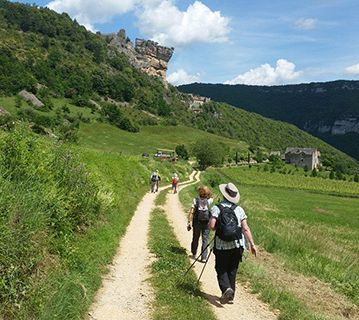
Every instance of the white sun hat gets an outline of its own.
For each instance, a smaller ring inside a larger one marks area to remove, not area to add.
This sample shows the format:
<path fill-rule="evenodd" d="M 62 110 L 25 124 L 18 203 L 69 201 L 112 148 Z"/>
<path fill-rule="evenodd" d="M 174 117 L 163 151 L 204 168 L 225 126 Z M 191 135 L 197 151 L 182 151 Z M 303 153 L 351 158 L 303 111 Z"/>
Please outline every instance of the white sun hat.
<path fill-rule="evenodd" d="M 220 191 L 224 197 L 224 198 L 233 203 L 236 204 L 239 202 L 240 196 L 239 190 L 237 188 L 233 183 L 229 183 L 227 184 L 220 184 L 219 187 Z"/>

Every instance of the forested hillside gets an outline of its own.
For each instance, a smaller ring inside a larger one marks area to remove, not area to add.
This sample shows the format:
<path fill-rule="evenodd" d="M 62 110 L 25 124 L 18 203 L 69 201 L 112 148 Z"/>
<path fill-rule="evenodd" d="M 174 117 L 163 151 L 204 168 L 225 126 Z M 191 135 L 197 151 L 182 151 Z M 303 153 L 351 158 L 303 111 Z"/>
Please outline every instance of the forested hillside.
<path fill-rule="evenodd" d="M 289 146 L 317 147 L 321 149 L 323 158 L 329 164 L 340 163 L 351 169 L 357 165 L 352 159 L 291 125 L 267 119 L 258 115 L 220 103 L 212 102 L 203 105 L 200 113 L 195 113 L 189 110 L 190 98 L 171 86 L 165 86 L 163 82 L 136 69 L 129 62 L 128 57 L 108 45 L 106 37 L 89 32 L 66 14 L 58 14 L 48 9 L 0 0 L 0 107 L 10 112 L 10 115 L 0 117 L 0 125 L 10 123 L 15 119 L 30 122 L 34 132 L 53 135 L 63 140 L 76 141 L 76 132 L 82 122 L 108 122 L 122 129 L 132 132 L 138 132 L 143 125 L 183 125 L 201 129 L 215 134 L 244 141 L 254 150 L 259 147 L 274 150 L 283 150 Z M 24 89 L 30 91 L 44 102 L 45 107 L 38 108 L 18 97 L 18 92 Z"/>
<path fill-rule="evenodd" d="M 359 147 L 354 141 L 359 139 L 359 81 L 334 81 L 334 82 L 276 86 L 257 86 L 213 84 L 201 84 L 197 83 L 188 85 L 179 86 L 180 92 L 193 93 L 212 98 L 217 101 L 225 102 L 248 111 L 255 112 L 267 117 L 291 123 L 306 131 L 317 136 L 350 155 L 359 159 Z"/>

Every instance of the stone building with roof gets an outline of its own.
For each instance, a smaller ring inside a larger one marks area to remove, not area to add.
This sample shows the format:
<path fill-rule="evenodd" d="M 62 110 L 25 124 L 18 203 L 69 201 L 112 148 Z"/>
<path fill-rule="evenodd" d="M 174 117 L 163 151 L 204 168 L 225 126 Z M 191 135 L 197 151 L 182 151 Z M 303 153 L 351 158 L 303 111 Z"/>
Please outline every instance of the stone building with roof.
<path fill-rule="evenodd" d="M 288 147 L 285 152 L 285 159 L 286 163 L 293 164 L 294 164 L 301 167 L 306 167 L 311 170 L 315 169 L 319 169 L 321 163 L 320 160 L 320 153 L 318 149 L 314 148 L 298 148 Z"/>

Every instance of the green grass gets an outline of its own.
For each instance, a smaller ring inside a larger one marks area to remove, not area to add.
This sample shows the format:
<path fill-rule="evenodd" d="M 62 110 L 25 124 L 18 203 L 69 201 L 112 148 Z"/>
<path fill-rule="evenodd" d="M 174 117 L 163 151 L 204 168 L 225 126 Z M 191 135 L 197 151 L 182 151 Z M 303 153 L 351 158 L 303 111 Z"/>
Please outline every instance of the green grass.
<path fill-rule="evenodd" d="M 359 183 L 353 182 L 341 181 L 325 179 L 321 178 L 305 177 L 298 175 L 285 175 L 278 173 L 274 173 L 259 171 L 254 167 L 250 168 L 246 167 L 230 168 L 218 171 L 229 178 L 235 178 L 241 185 L 270 186 L 296 190 L 300 189 L 318 192 L 338 194 L 343 196 L 347 195 L 359 197 Z"/>
<path fill-rule="evenodd" d="M 320 320 L 329 319 L 324 316 L 322 316 L 310 311 L 305 304 L 292 293 L 288 289 L 279 287 L 272 283 L 272 279 L 268 276 L 263 268 L 257 264 L 251 261 L 246 260 L 240 265 L 239 272 L 239 281 L 246 283 L 245 279 L 249 279 L 253 293 L 259 293 L 262 300 L 280 311 L 279 320 Z"/>
<path fill-rule="evenodd" d="M 51 110 L 44 112 L 38 109 L 34 109 L 39 113 L 51 116 L 55 116 L 55 110 L 62 107 L 66 105 L 70 111 L 69 115 L 73 116 L 77 116 L 81 113 L 85 118 L 93 119 L 97 117 L 96 115 L 91 113 L 91 109 L 86 107 L 79 107 L 72 104 L 71 99 L 63 98 L 52 98 L 51 100 L 54 106 L 55 107 Z M 15 106 L 15 97 L 6 97 L 0 96 L 0 107 L 2 107 L 13 115 L 15 116 L 21 110 Z M 30 106 L 26 101 L 22 100 L 21 108 Z"/>
<path fill-rule="evenodd" d="M 205 174 L 207 181 L 219 183 L 231 181 L 237 185 L 241 192 L 241 203 L 249 217 L 249 223 L 254 234 L 255 239 L 265 250 L 284 262 L 287 268 L 307 276 L 313 276 L 328 284 L 339 293 L 344 295 L 359 306 L 359 266 L 356 262 L 359 258 L 359 253 L 357 243 L 359 236 L 359 218 L 358 214 L 359 198 L 332 195 L 323 191 L 328 190 L 334 190 L 340 192 L 337 181 L 322 180 L 298 177 L 296 189 L 292 182 L 293 176 L 285 176 L 259 173 L 253 170 L 226 169 L 228 170 L 211 171 Z M 308 180 L 310 189 L 319 190 L 323 193 L 315 193 L 300 189 Z M 348 194 L 354 184 L 348 182 L 343 191 Z M 323 188 L 322 182 L 326 183 Z"/>
<path fill-rule="evenodd" d="M 207 133 L 197 129 L 181 126 L 152 126 L 142 127 L 139 133 L 132 133 L 124 131 L 105 123 L 93 123 L 89 124 L 81 124 L 79 135 L 80 139 L 80 144 L 92 148 L 106 151 L 119 152 L 126 154 L 133 154 L 140 155 L 145 152 L 152 154 L 156 153 L 157 148 L 174 149 L 178 145 L 183 143 L 188 149 L 191 144 L 202 138 L 206 138 L 216 143 L 223 143 L 232 148 L 247 150 L 247 145 L 240 141 L 226 138 Z"/>
<path fill-rule="evenodd" d="M 155 298 L 153 314 L 153 319 L 157 320 L 168 319 L 185 320 L 189 319 L 208 320 L 215 319 L 214 315 L 205 299 L 201 295 L 200 289 L 197 283 L 195 273 L 191 270 L 185 277 L 184 274 L 190 264 L 185 249 L 181 247 L 175 236 L 172 228 L 167 221 L 164 211 L 157 208 L 152 213 L 150 224 L 150 238 L 149 243 L 151 252 L 155 254 L 156 260 L 151 266 L 152 273 L 151 282 L 155 291 Z"/>
<path fill-rule="evenodd" d="M 167 194 L 172 190 L 171 188 L 167 188 L 163 190 L 158 194 L 158 195 L 155 200 L 155 205 L 157 206 L 161 206 L 165 205 L 166 201 Z"/>
<path fill-rule="evenodd" d="M 103 214 L 103 218 L 96 227 L 78 238 L 74 247 L 73 261 L 71 261 L 71 267 L 67 266 L 54 273 L 47 281 L 48 287 L 42 291 L 47 292 L 50 287 L 54 288 L 53 295 L 48 298 L 41 313 L 40 319 L 59 319 L 68 318 L 72 319 L 83 318 L 93 299 L 95 294 L 101 283 L 101 277 L 110 263 L 118 247 L 119 240 L 124 234 L 138 203 L 149 188 L 148 183 L 151 170 L 147 161 L 138 161 L 137 157 L 122 156 L 116 153 L 107 153 L 90 150 L 83 150 L 83 160 L 87 166 L 96 176 L 102 187 L 100 196 L 107 206 Z M 164 176 L 171 176 L 173 168 L 167 164 L 158 168 Z M 183 169 L 175 168 L 179 171 L 188 172 L 192 168 L 186 164 L 175 164 Z"/>

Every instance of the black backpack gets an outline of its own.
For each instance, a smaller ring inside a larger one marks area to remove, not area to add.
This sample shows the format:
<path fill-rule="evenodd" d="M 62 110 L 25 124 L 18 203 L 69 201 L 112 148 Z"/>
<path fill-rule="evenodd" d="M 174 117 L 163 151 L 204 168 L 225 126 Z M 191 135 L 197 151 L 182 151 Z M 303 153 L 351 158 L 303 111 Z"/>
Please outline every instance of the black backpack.
<path fill-rule="evenodd" d="M 200 224 L 208 224 L 210 217 L 209 208 L 208 199 L 197 198 L 196 201 L 195 212 L 195 216 L 197 220 Z"/>
<path fill-rule="evenodd" d="M 159 180 L 157 175 L 152 175 L 151 180 L 153 182 L 157 182 L 155 181 Z"/>
<path fill-rule="evenodd" d="M 221 239 L 225 241 L 231 241 L 238 240 L 242 238 L 242 228 L 238 226 L 238 220 L 236 215 L 234 211 L 237 206 L 233 204 L 231 207 L 224 206 L 221 204 L 217 205 L 220 210 L 220 212 L 216 222 L 216 235 Z"/>

